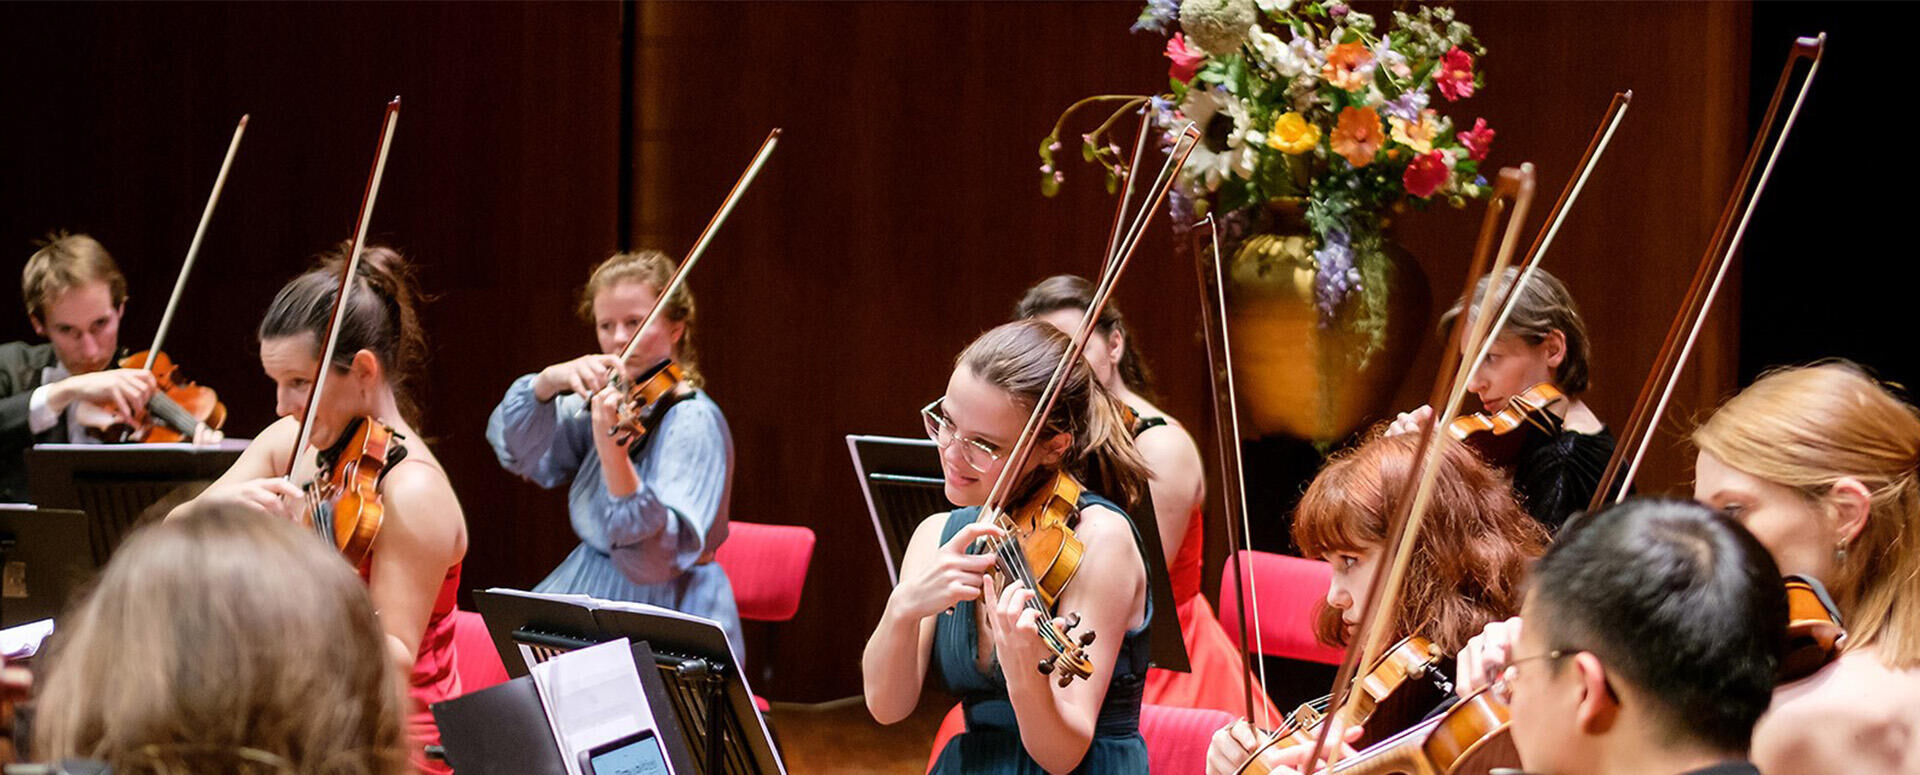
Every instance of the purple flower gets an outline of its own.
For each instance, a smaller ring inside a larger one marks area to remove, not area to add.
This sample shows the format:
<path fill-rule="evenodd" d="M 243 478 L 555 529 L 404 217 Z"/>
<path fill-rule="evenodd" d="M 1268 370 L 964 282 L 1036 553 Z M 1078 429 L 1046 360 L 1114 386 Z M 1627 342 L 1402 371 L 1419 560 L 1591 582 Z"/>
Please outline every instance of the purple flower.
<path fill-rule="evenodd" d="M 1359 273 L 1353 262 L 1353 256 L 1347 231 L 1335 230 L 1325 235 L 1322 247 L 1313 253 L 1318 267 L 1315 277 L 1315 300 L 1319 313 L 1319 325 L 1323 328 L 1329 328 L 1334 321 L 1339 306 L 1359 284 Z"/>
<path fill-rule="evenodd" d="M 1179 0 L 1150 0 L 1130 29 L 1134 32 L 1150 31 L 1160 34 L 1168 34 L 1169 24 L 1177 20 L 1179 12 Z"/>
<path fill-rule="evenodd" d="M 1428 107 L 1429 97 L 1424 91 L 1413 90 L 1403 93 L 1399 98 L 1383 103 L 1380 108 L 1381 113 L 1390 117 L 1397 117 L 1407 122 L 1415 123 L 1419 121 L 1420 112 Z"/>

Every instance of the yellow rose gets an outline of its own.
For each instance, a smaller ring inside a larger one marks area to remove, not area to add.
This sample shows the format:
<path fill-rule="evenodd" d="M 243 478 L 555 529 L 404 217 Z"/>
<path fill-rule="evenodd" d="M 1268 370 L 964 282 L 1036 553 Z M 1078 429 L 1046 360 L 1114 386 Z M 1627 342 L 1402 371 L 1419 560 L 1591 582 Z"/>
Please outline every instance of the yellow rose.
<path fill-rule="evenodd" d="M 1306 121 L 1303 116 L 1295 112 L 1289 112 L 1276 119 L 1272 132 L 1267 135 L 1267 143 L 1269 147 L 1291 155 L 1297 155 L 1311 150 L 1318 144 L 1320 137 L 1319 129 Z"/>

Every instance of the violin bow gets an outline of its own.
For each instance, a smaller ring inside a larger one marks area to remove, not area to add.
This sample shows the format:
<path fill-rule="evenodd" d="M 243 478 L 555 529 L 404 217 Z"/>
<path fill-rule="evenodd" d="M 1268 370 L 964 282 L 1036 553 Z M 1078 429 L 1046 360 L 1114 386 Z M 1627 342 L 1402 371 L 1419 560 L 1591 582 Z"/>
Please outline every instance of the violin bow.
<path fill-rule="evenodd" d="M 191 241 L 174 287 L 154 336 L 144 368 L 151 372 L 183 293 L 185 284 L 193 266 L 249 121 L 249 115 L 243 115 L 239 120 L 215 180 L 210 194 Z"/>
<path fill-rule="evenodd" d="M 1755 208 L 1796 121 L 1819 68 L 1827 36 L 1823 31 L 1814 38 L 1802 37 L 1795 40 L 1767 108 L 1708 247 L 1698 263 L 1692 281 L 1640 393 L 1623 435 L 1603 474 L 1588 507 L 1589 513 L 1601 509 L 1613 491 L 1616 504 L 1628 494 L 1659 422 L 1662 417 L 1733 258 L 1739 248 Z M 1778 113 L 1797 65 L 1803 59 L 1811 62 L 1755 185 L 1753 177 L 1758 162 L 1777 121 Z"/>
<path fill-rule="evenodd" d="M 636 348 L 642 336 L 666 307 L 665 302 L 684 285 L 688 274 L 701 258 L 712 239 L 773 152 L 783 129 L 774 128 L 769 133 L 745 170 L 727 194 L 720 207 L 700 233 L 684 260 L 676 267 L 665 288 L 661 289 L 643 321 L 635 330 L 622 350 L 615 366 L 610 370 L 608 384 L 612 383 Z"/>
<path fill-rule="evenodd" d="M 1556 236 L 1563 221 L 1610 142 L 1632 99 L 1632 90 L 1615 93 L 1604 117 L 1576 167 L 1576 171 L 1549 212 L 1547 223 L 1529 249 L 1514 282 L 1506 289 L 1499 313 L 1490 329 L 1493 334 L 1485 337 L 1470 362 L 1476 367 L 1485 360 L 1498 333 L 1508 321 L 1520 298 L 1520 291 L 1532 279 L 1540 262 Z M 1463 373 L 1471 376 L 1472 367 Z"/>
<path fill-rule="evenodd" d="M 1248 577 L 1246 558 L 1239 550 L 1251 551 L 1250 526 L 1244 488 L 1244 474 L 1236 388 L 1231 365 L 1231 342 L 1226 320 L 1226 299 L 1217 225 L 1211 212 L 1195 225 L 1207 228 L 1210 251 L 1202 254 L 1195 238 L 1194 250 L 1203 318 L 1202 325 L 1213 388 L 1213 403 L 1224 515 L 1230 550 L 1236 557 L 1233 587 L 1239 613 L 1239 649 L 1247 668 L 1241 677 L 1247 719 L 1260 728 L 1268 728 L 1274 719 L 1254 719 L 1256 706 L 1264 717 L 1268 703 L 1255 704 L 1253 697 L 1254 653 L 1264 653 L 1256 582 Z M 1257 663 L 1262 693 L 1269 685 L 1263 660 Z M 1254 624 L 1250 640 L 1248 628 L 1249 598 Z"/>
<path fill-rule="evenodd" d="M 309 443 L 314 419 L 331 370 L 330 366 L 337 349 L 339 334 L 347 308 L 346 302 L 357 272 L 396 126 L 401 104 L 400 96 L 396 96 L 387 104 L 373 164 L 363 196 L 350 249 L 345 261 L 326 336 L 299 432 L 289 458 L 286 478 L 290 479 L 299 455 Z"/>
<path fill-rule="evenodd" d="M 1469 362 L 1462 356 L 1476 349 L 1490 327 L 1491 317 L 1466 315 L 1456 319 L 1453 327 L 1468 325 L 1466 338 L 1449 335 L 1428 405 L 1439 407 L 1431 420 L 1422 427 L 1414 459 L 1420 461 L 1417 476 L 1402 489 L 1398 511 L 1384 545 L 1395 550 L 1388 566 L 1375 569 L 1361 619 L 1360 637 L 1350 644 L 1337 673 L 1329 707 L 1329 716 L 1343 715 L 1359 665 L 1373 663 L 1388 644 L 1393 612 L 1412 554 L 1413 538 L 1418 535 L 1431 495 L 1444 445 L 1451 441 L 1441 429 L 1451 422 L 1463 399 Z M 1481 275 L 1502 275 L 1510 263 L 1534 193 L 1534 169 L 1529 162 L 1517 168 L 1503 168 L 1496 179 L 1466 280 L 1469 295 Z M 1311 775 L 1322 761 L 1334 723 L 1323 723 L 1302 773 Z M 1486 263 L 1503 214 L 1508 215 L 1497 255 L 1490 270 Z M 1494 289 L 1491 283 L 1479 294 L 1482 307 Z"/>

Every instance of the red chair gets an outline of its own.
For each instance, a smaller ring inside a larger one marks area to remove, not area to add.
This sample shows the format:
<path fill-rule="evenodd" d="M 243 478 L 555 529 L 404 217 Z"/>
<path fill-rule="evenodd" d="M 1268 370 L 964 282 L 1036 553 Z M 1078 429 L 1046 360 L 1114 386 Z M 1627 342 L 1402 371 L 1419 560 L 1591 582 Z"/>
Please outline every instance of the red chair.
<path fill-rule="evenodd" d="M 800 526 L 762 524 L 730 521 L 728 536 L 716 553 L 716 560 L 727 573 L 733 589 L 739 615 L 743 620 L 764 621 L 789 621 L 797 613 L 816 538 L 813 530 Z M 769 706 L 763 698 L 756 696 L 755 703 L 765 713 Z"/>
<path fill-rule="evenodd" d="M 1240 640 L 1239 602 L 1235 595 L 1235 579 L 1243 561 L 1253 583 L 1246 587 L 1249 605 L 1257 604 L 1259 638 L 1256 642 L 1264 655 L 1332 665 L 1339 664 L 1343 656 L 1342 650 L 1320 644 L 1314 637 L 1314 615 L 1329 586 L 1331 569 L 1326 562 L 1255 551 L 1238 551 L 1230 558 L 1222 574 L 1219 618 L 1228 634 L 1237 644 Z M 1250 614 L 1248 620 L 1250 637 L 1254 619 Z"/>
<path fill-rule="evenodd" d="M 1219 710 L 1172 707 L 1148 704 L 1142 706 L 1140 728 L 1149 754 L 1149 771 L 1155 775 L 1183 775 L 1204 773 L 1208 748 L 1213 733 L 1233 721 L 1233 715 Z M 949 741 L 966 729 L 961 706 L 956 705 L 944 719 L 937 734 L 927 767 L 929 771 Z"/>
<path fill-rule="evenodd" d="M 506 682 L 509 677 L 480 613 L 456 610 L 449 614 L 452 619 L 453 633 L 456 655 L 454 669 L 459 676 L 463 692 L 473 692 Z"/>

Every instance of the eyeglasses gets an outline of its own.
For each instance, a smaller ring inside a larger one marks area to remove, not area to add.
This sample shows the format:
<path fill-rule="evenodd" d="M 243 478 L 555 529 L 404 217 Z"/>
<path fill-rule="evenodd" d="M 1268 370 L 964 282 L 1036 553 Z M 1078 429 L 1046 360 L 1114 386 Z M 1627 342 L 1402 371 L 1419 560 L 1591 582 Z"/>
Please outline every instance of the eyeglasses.
<path fill-rule="evenodd" d="M 1488 690 L 1492 696 L 1504 704 L 1512 704 L 1511 686 L 1518 674 L 1517 670 L 1518 666 L 1527 662 L 1539 660 L 1556 660 L 1577 654 L 1578 650 L 1561 650 L 1557 649 L 1545 653 L 1509 660 L 1497 679 Z"/>
<path fill-rule="evenodd" d="M 961 443 L 960 454 L 963 461 L 977 473 L 986 473 L 1000 458 L 1002 453 L 998 447 L 975 438 L 960 436 L 940 407 L 944 400 L 944 396 L 931 402 L 920 410 L 928 437 L 941 449 L 945 450 L 956 441 Z"/>

